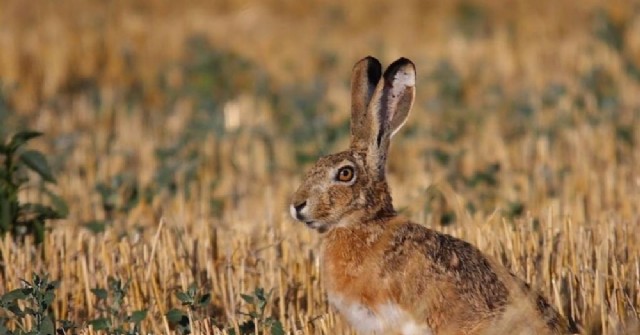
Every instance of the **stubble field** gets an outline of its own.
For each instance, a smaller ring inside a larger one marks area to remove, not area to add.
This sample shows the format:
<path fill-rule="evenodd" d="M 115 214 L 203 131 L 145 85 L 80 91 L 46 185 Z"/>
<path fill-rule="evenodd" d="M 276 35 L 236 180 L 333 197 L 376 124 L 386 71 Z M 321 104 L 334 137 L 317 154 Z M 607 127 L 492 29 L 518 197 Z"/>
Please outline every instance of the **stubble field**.
<path fill-rule="evenodd" d="M 566 316 L 572 318 L 585 334 L 638 334 L 640 298 L 640 6 L 630 1 L 454 1 L 450 2 L 320 1 L 123 1 L 65 0 L 34 3 L 16 0 L 0 0 L 0 142 L 22 128 L 44 132 L 28 146 L 45 154 L 58 182 L 49 188 L 68 203 L 67 218 L 48 222 L 43 244 L 36 245 L 31 237 L 4 236 L 0 242 L 0 294 L 20 287 L 37 272 L 60 281 L 50 310 L 58 320 L 70 320 L 77 326 L 72 333 L 94 334 L 90 320 L 108 320 L 111 329 L 133 327 L 125 318 L 135 311 L 147 310 L 141 325 L 143 333 L 274 333 L 278 323 L 290 334 L 349 334 L 349 328 L 328 306 L 318 270 L 318 235 L 288 217 L 288 199 L 316 157 L 348 146 L 349 79 L 353 63 L 370 53 L 387 64 L 402 55 L 413 60 L 418 70 L 416 102 L 406 127 L 394 138 L 389 159 L 389 179 L 396 209 L 420 224 L 466 239 L 539 289 Z M 38 190 L 41 183 L 34 174 L 19 196 L 22 202 L 48 202 Z M 113 305 L 116 281 L 128 284 L 117 309 L 103 310 Z M 33 318 L 19 324 L 9 321 L 6 326 L 31 328 Z M 245 314 L 262 308 L 264 313 L 253 319 Z M 96 287 L 109 293 L 105 303 Z M 195 291 L 193 304 L 183 302 Z M 256 288 L 272 294 L 262 298 Z M 0 317 L 13 315 L 0 308 Z"/>

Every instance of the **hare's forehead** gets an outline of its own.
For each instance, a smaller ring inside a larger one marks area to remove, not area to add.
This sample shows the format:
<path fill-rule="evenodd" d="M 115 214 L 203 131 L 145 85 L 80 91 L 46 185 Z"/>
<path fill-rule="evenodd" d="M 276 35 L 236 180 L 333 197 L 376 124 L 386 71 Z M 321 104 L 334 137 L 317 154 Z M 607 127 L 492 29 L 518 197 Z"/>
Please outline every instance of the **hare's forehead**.
<path fill-rule="evenodd" d="M 337 170 L 346 165 L 350 165 L 356 167 L 360 164 L 360 160 L 358 156 L 353 154 L 349 152 L 340 152 L 340 153 L 324 156 L 318 159 L 315 165 L 310 172 L 310 174 L 318 176 L 335 173 Z"/>
<path fill-rule="evenodd" d="M 347 152 L 342 152 L 334 154 L 321 157 L 316 164 L 317 167 L 332 168 L 339 168 L 345 165 L 356 165 L 360 162 L 358 156 L 351 152 L 345 151 Z"/>

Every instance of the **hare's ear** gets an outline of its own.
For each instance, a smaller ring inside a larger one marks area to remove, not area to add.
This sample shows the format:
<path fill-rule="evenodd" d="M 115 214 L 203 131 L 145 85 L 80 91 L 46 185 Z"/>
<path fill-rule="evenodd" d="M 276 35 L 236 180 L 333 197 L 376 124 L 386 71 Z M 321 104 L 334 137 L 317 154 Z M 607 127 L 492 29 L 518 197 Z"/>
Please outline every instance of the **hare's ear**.
<path fill-rule="evenodd" d="M 370 119 L 367 144 L 367 161 L 372 173 L 380 179 L 384 179 L 386 157 L 391 137 L 400 129 L 405 122 L 412 107 L 415 95 L 415 66 L 411 61 L 405 58 L 400 58 L 391 64 L 384 73 L 383 78 L 378 84 L 369 104 L 367 114 Z"/>
<path fill-rule="evenodd" d="M 379 61 L 373 57 L 369 56 L 356 63 L 352 71 L 351 88 L 351 147 L 355 149 L 364 149 L 367 147 L 370 128 L 370 117 L 367 115 L 369 103 L 382 74 L 382 67 Z"/>

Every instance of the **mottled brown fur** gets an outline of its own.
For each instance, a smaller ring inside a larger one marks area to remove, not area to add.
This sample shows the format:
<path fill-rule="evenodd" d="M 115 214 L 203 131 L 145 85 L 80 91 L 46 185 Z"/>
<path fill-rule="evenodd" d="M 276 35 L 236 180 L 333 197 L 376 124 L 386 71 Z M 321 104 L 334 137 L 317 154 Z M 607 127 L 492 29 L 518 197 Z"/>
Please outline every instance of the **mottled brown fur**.
<path fill-rule="evenodd" d="M 322 275 L 329 294 L 349 308 L 350 304 L 364 307 L 364 318 L 376 317 L 380 307 L 390 304 L 409 314 L 412 320 L 411 327 L 398 327 L 403 332 L 413 334 L 423 326 L 434 334 L 569 334 L 570 330 L 565 320 L 542 296 L 529 289 L 528 285 L 467 242 L 411 222 L 397 215 L 393 208 L 385 173 L 386 156 L 391 136 L 402 126 L 411 108 L 415 91 L 415 68 L 410 61 L 402 58 L 391 65 L 380 78 L 380 63 L 369 56 L 355 65 L 352 80 L 352 134 L 350 150 L 320 158 L 292 198 L 292 215 L 309 226 L 322 232 Z M 355 172 L 353 180 L 345 181 L 335 178 L 337 171 L 347 166 L 353 167 Z"/>

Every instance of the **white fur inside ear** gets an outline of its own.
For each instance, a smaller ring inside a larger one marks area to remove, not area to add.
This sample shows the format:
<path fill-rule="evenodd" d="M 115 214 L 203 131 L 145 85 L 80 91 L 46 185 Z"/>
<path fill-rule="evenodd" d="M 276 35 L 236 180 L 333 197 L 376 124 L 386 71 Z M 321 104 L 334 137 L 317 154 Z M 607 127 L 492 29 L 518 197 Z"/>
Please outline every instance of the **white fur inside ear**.
<path fill-rule="evenodd" d="M 391 97 L 394 99 L 398 99 L 400 94 L 404 93 L 407 88 L 415 87 L 415 73 L 414 69 L 410 66 L 405 66 L 399 70 L 395 73 L 392 85 L 391 92 Z M 400 130 L 406 121 L 406 113 L 402 122 L 393 128 L 390 135 L 392 137 Z M 394 118 L 397 111 L 395 108 L 390 107 L 391 115 L 389 115 L 390 120 Z"/>
<path fill-rule="evenodd" d="M 407 87 L 415 87 L 415 72 L 410 66 L 406 66 L 399 70 L 398 70 L 394 76 L 393 90 L 394 95 L 405 89 Z"/>

